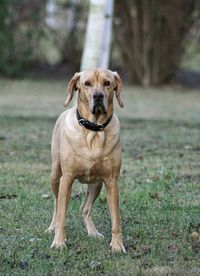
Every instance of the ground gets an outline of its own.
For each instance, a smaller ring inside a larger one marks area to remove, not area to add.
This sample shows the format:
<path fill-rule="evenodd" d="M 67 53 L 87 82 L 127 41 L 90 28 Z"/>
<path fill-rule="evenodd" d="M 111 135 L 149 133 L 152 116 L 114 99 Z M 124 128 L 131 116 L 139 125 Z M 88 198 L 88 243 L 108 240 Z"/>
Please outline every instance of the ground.
<path fill-rule="evenodd" d="M 88 237 L 80 215 L 79 209 L 85 195 L 85 190 L 80 184 L 75 183 L 72 197 L 70 203 L 67 224 L 67 248 L 62 251 L 51 250 L 50 247 L 53 237 L 44 233 L 50 222 L 53 209 L 53 198 L 50 188 L 50 143 L 53 126 L 58 115 L 64 110 L 62 106 L 65 98 L 66 86 L 65 81 L 35 80 L 14 80 L 0 79 L 0 153 L 0 271 L 1 275 L 121 275 L 200 275 L 200 269 L 200 170 L 200 107 L 200 95 L 199 91 L 177 86 L 147 89 L 142 89 L 138 87 L 124 87 L 122 96 L 126 107 L 122 110 L 115 104 L 121 123 L 121 139 L 123 151 L 123 161 L 120 179 L 120 203 L 124 241 L 127 253 L 112 254 L 109 248 L 109 244 L 111 237 L 111 225 L 104 190 L 96 203 L 93 212 L 97 228 L 106 238 L 95 240 Z"/>

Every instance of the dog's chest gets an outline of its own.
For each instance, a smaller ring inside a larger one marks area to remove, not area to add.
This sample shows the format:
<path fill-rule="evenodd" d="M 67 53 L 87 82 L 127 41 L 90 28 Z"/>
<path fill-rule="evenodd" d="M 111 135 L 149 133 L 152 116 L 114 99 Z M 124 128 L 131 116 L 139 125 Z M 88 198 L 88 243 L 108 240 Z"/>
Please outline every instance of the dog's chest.
<path fill-rule="evenodd" d="M 106 137 L 104 132 L 91 132 L 90 130 L 86 136 L 86 148 L 91 154 L 94 158 L 96 155 L 96 158 L 100 157 L 101 154 L 104 146 L 105 144 Z"/>
<path fill-rule="evenodd" d="M 79 170 L 78 177 L 79 181 L 83 183 L 89 183 L 96 182 L 102 179 L 102 175 L 103 175 L 106 168 L 105 165 L 107 163 L 108 157 L 103 157 L 105 158 L 101 158 L 89 159 L 85 160 L 84 164 L 82 164 Z"/>
<path fill-rule="evenodd" d="M 106 165 L 109 159 L 109 158 L 106 152 L 105 135 L 102 131 L 99 135 L 94 135 L 97 133 L 92 133 L 90 132 L 86 140 L 87 146 L 84 148 L 83 155 L 84 162 L 81 162 L 81 164 L 79 168 L 79 178 L 80 182 L 89 183 L 100 180 L 103 172 L 105 171 Z"/>

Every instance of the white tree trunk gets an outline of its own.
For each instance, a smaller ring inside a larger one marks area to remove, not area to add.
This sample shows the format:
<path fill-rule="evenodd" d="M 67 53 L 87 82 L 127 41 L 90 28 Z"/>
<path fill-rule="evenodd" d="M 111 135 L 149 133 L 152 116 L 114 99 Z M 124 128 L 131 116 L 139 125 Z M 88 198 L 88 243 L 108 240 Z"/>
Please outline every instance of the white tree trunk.
<path fill-rule="evenodd" d="M 110 49 L 112 37 L 112 25 L 113 3 L 114 0 L 90 0 L 90 7 L 88 20 L 87 25 L 85 41 L 81 64 L 81 70 L 89 69 L 94 68 L 108 68 L 109 64 Z"/>

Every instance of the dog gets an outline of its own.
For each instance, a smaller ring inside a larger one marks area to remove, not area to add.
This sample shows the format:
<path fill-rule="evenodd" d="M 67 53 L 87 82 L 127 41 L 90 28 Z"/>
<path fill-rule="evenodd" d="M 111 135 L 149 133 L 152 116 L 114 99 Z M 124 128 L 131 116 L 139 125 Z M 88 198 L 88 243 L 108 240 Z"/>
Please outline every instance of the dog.
<path fill-rule="evenodd" d="M 115 95 L 120 107 L 124 107 L 120 95 L 122 86 L 122 82 L 117 72 L 113 72 L 109 70 L 99 68 L 92 70 L 88 70 L 81 72 L 75 74 L 68 84 L 68 93 L 64 106 L 67 107 L 73 97 L 75 91 L 77 91 L 77 105 L 63 112 L 58 119 L 53 130 L 51 149 L 52 158 L 51 179 L 51 185 L 54 196 L 54 209 L 52 221 L 46 232 L 56 232 L 51 248 L 64 248 L 66 239 L 65 232 L 65 216 L 68 203 L 70 198 L 73 181 L 77 179 L 82 183 L 88 183 L 87 195 L 84 202 L 81 207 L 81 211 L 87 230 L 89 236 L 96 237 L 104 237 L 97 230 L 92 220 L 91 214 L 93 203 L 99 195 L 103 183 L 105 184 L 107 200 L 111 216 L 112 226 L 112 237 L 110 245 L 112 251 L 126 251 L 123 243 L 120 218 L 118 178 L 120 172 L 121 162 L 120 129 L 119 121 L 117 117 L 113 112 L 113 99 Z"/>

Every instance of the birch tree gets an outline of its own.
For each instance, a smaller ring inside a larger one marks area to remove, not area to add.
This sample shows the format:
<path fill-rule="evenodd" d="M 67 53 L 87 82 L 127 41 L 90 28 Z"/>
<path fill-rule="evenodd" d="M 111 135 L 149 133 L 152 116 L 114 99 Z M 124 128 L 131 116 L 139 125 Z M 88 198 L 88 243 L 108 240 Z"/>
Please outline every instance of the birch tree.
<path fill-rule="evenodd" d="M 112 26 L 113 4 L 113 0 L 90 0 L 90 6 L 88 19 L 87 24 L 85 40 L 83 54 L 82 53 L 81 70 L 99 67 L 104 68 L 108 68 L 109 64 L 110 49 L 112 36 Z"/>

